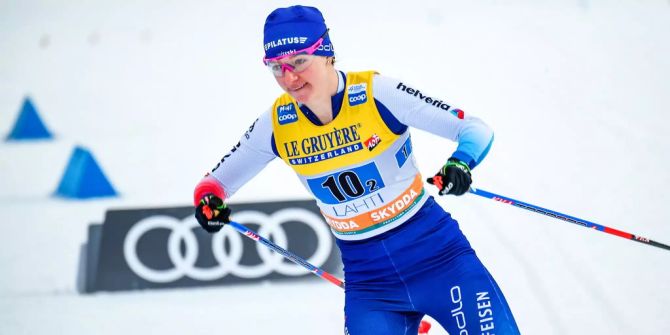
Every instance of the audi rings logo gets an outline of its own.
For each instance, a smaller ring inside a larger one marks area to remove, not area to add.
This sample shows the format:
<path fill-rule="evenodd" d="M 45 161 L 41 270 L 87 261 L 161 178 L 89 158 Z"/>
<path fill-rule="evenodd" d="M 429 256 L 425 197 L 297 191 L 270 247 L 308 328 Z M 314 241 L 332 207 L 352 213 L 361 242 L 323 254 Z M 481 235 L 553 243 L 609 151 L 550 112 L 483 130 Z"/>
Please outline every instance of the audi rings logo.
<path fill-rule="evenodd" d="M 198 240 L 195 235 L 194 228 L 200 229 L 196 219 L 190 216 L 182 221 L 166 215 L 154 215 L 139 221 L 129 229 L 123 244 L 123 254 L 128 265 L 135 274 L 144 279 L 156 283 L 169 283 L 185 276 L 199 281 L 211 281 L 220 279 L 230 274 L 247 279 L 257 279 L 274 272 L 288 276 L 300 276 L 310 272 L 299 265 L 284 262 L 284 258 L 280 254 L 274 253 L 261 244 L 254 244 L 262 263 L 253 265 L 241 265 L 244 237 L 233 229 L 225 228 L 212 236 L 211 251 L 217 263 L 216 266 L 204 268 L 196 266 L 199 250 Z M 265 237 L 271 237 L 277 245 L 287 249 L 288 241 L 287 235 L 282 226 L 286 222 L 297 221 L 303 223 L 314 231 L 318 240 L 316 249 L 307 261 L 317 266 L 321 266 L 328 260 L 333 246 L 328 226 L 324 224 L 322 218 L 310 211 L 298 208 L 288 208 L 269 214 L 251 210 L 236 212 L 233 216 L 236 221 L 245 224 L 253 223 L 260 226 L 258 234 Z M 156 269 L 143 264 L 137 252 L 137 245 L 143 235 L 154 229 L 166 229 L 170 231 L 166 252 L 173 267 L 166 269 Z M 224 248 L 227 240 L 229 248 Z"/>

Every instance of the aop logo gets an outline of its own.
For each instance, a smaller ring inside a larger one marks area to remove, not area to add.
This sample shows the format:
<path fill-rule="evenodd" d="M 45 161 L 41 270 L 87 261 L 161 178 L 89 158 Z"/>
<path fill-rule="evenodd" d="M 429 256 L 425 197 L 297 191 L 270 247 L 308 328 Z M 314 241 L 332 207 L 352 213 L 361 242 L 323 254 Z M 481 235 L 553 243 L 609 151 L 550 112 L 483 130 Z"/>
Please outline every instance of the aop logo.
<path fill-rule="evenodd" d="M 295 122 L 298 120 L 297 112 L 293 104 L 289 102 L 289 104 L 278 106 L 277 109 L 278 121 L 280 125 L 283 125 Z"/>
<path fill-rule="evenodd" d="M 255 244 L 262 263 L 255 265 L 245 265 L 239 264 L 243 254 L 243 236 L 234 230 L 225 228 L 212 236 L 212 253 L 218 264 L 213 267 L 205 268 L 197 267 L 199 247 L 193 229 L 199 226 L 195 218 L 190 217 L 180 221 L 170 216 L 156 215 L 144 219 L 132 226 L 124 239 L 123 252 L 127 264 L 134 273 L 145 280 L 157 283 L 167 283 L 179 280 L 184 276 L 203 281 L 213 281 L 230 274 L 247 279 L 257 279 L 274 272 L 289 276 L 300 276 L 310 272 L 297 264 L 283 262 L 283 257 L 260 244 Z M 307 210 L 298 208 L 287 208 L 269 215 L 256 211 L 242 211 L 234 214 L 234 219 L 241 223 L 255 223 L 260 225 L 259 234 L 265 237 L 271 237 L 276 244 L 286 249 L 288 244 L 288 236 L 282 227 L 283 223 L 294 221 L 301 222 L 313 230 L 318 240 L 315 252 L 306 260 L 320 268 L 329 258 L 332 247 L 332 242 L 329 229 L 317 215 Z M 166 252 L 173 266 L 166 269 L 156 269 L 146 266 L 137 254 L 137 244 L 144 234 L 155 229 L 166 229 L 170 231 Z M 224 247 L 226 240 L 229 248 Z M 184 252 L 180 251 L 183 246 Z"/>
<path fill-rule="evenodd" d="M 350 106 L 354 106 L 362 104 L 367 101 L 367 96 L 366 91 L 367 85 L 365 82 L 360 84 L 350 85 L 348 88 L 348 92 L 349 102 Z"/>

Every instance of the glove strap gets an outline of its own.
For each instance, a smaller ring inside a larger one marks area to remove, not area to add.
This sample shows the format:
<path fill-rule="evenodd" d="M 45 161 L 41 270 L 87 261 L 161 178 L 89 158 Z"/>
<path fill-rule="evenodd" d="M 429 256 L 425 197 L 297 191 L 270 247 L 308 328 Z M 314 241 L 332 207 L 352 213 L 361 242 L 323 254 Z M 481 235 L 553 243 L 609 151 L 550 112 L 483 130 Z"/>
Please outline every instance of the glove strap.
<path fill-rule="evenodd" d="M 441 173 L 446 175 L 446 171 L 448 167 L 454 167 L 458 168 L 464 172 L 465 172 L 470 175 L 471 175 L 471 170 L 469 166 L 463 162 L 459 160 L 454 158 L 450 158 L 447 162 L 442 168 Z"/>

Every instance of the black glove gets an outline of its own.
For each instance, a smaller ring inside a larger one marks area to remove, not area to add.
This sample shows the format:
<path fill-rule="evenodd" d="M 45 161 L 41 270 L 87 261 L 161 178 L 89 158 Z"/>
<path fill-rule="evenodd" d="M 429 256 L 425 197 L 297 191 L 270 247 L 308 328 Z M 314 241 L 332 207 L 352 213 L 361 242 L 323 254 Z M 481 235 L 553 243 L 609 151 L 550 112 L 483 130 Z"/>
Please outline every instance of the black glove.
<path fill-rule="evenodd" d="M 195 217 L 203 229 L 210 233 L 217 233 L 226 223 L 230 222 L 230 218 L 231 211 L 223 201 L 222 199 L 212 194 L 207 194 L 201 198 L 195 212 Z"/>
<path fill-rule="evenodd" d="M 427 179 L 427 182 L 438 187 L 440 195 L 450 194 L 457 195 L 461 195 L 468 191 L 472 182 L 470 170 L 468 165 L 455 158 L 449 158 L 447 162 L 438 172 L 435 176 Z"/>

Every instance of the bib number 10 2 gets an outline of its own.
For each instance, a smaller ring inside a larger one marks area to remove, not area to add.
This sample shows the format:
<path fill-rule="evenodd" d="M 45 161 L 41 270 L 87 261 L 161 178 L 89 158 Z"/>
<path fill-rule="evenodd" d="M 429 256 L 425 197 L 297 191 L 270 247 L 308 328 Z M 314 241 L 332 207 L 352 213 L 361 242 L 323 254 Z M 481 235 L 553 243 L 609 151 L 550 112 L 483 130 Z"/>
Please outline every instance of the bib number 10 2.
<path fill-rule="evenodd" d="M 329 190 L 336 199 L 341 202 L 347 200 L 347 196 L 350 198 L 357 198 L 367 193 L 370 193 L 377 190 L 379 187 L 376 180 L 372 179 L 366 181 L 366 186 L 364 186 L 358 176 L 352 171 L 346 171 L 339 174 L 336 180 L 334 175 L 330 175 L 321 185 Z"/>
<path fill-rule="evenodd" d="M 335 204 L 355 199 L 373 192 L 384 186 L 383 180 L 373 162 L 363 166 L 314 179 L 308 179 L 308 184 L 313 193 L 322 201 L 329 204 Z"/>

